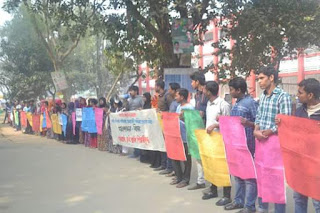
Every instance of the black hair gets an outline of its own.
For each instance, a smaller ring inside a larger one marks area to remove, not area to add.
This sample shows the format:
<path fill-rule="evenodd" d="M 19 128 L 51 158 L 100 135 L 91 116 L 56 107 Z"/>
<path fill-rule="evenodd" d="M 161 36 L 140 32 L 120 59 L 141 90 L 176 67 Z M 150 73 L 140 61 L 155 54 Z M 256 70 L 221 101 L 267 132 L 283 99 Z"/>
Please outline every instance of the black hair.
<path fill-rule="evenodd" d="M 165 87 L 165 85 L 164 81 L 159 79 L 159 80 L 156 81 L 156 86 L 161 88 L 162 89 L 166 88 Z"/>
<path fill-rule="evenodd" d="M 61 105 L 61 108 L 63 104 L 65 107 L 63 108 L 67 108 L 66 102 L 65 104 L 64 101 Z"/>
<path fill-rule="evenodd" d="M 241 89 L 239 90 L 243 93 L 246 93 L 247 91 L 247 84 L 245 80 L 246 79 L 244 79 L 240 77 L 235 77 L 234 79 L 230 80 L 229 85 L 228 83 L 229 87 L 233 87 L 236 90 Z"/>
<path fill-rule="evenodd" d="M 319 81 L 313 78 L 309 78 L 311 79 L 305 79 L 301 81 L 298 85 L 299 87 L 303 87 L 303 88 L 308 94 L 312 93 L 313 94 L 315 99 L 319 99 L 320 95 L 320 85 Z"/>
<path fill-rule="evenodd" d="M 102 97 L 100 98 L 99 99 L 99 107 L 102 108 L 107 107 L 107 105 L 106 98 Z M 100 104 L 101 99 L 103 102 L 103 104 Z"/>
<path fill-rule="evenodd" d="M 201 72 L 197 71 L 190 75 L 190 78 L 195 81 L 199 81 L 200 85 L 205 85 L 205 83 L 206 83 L 204 74 Z"/>
<path fill-rule="evenodd" d="M 151 102 L 151 94 L 148 92 L 146 92 L 142 95 L 146 98 L 146 102 L 149 102 L 147 103 Z"/>
<path fill-rule="evenodd" d="M 138 94 L 139 94 L 139 90 L 138 86 L 133 85 L 131 86 L 130 86 L 128 91 L 136 91 L 137 93 Z"/>
<path fill-rule="evenodd" d="M 97 99 L 92 98 L 90 101 L 90 103 L 94 104 L 95 105 L 99 104 L 98 103 Z"/>
<path fill-rule="evenodd" d="M 210 81 L 206 82 L 206 90 L 208 90 L 213 96 L 217 96 L 219 91 L 219 86 L 217 82 L 215 81 Z"/>
<path fill-rule="evenodd" d="M 180 89 L 180 85 L 178 83 L 172 82 L 174 83 L 169 83 L 170 88 L 173 90 L 178 91 L 176 90 Z"/>
<path fill-rule="evenodd" d="M 255 73 L 259 75 L 259 74 L 263 74 L 269 77 L 272 75 L 274 76 L 274 83 L 277 83 L 278 81 L 278 71 L 276 71 L 274 67 L 272 66 L 274 65 L 270 65 L 262 67 Z"/>
<path fill-rule="evenodd" d="M 179 44 L 178 40 L 177 42 L 176 40 L 174 43 L 175 46 L 175 44 Z"/>
<path fill-rule="evenodd" d="M 186 100 L 188 100 L 189 93 L 187 89 L 183 88 L 181 88 L 177 90 L 178 94 L 184 98 Z"/>
<path fill-rule="evenodd" d="M 49 105 L 48 102 L 49 101 L 44 101 L 44 103 L 47 107 Z"/>

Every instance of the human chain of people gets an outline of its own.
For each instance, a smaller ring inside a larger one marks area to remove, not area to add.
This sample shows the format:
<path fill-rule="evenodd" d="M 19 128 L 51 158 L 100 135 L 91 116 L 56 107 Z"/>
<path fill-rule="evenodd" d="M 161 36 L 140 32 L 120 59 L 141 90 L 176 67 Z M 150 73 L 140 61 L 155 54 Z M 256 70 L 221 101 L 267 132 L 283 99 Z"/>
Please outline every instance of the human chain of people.
<path fill-rule="evenodd" d="M 4 124 L 6 120 L 13 128 L 26 134 L 32 134 L 57 140 L 67 144 L 82 144 L 86 147 L 95 148 L 112 153 L 139 159 L 142 163 L 149 163 L 151 167 L 161 175 L 172 179 L 170 184 L 178 189 L 186 187 L 190 190 L 204 189 L 202 200 L 221 197 L 215 204 L 226 211 L 238 209 L 238 213 L 268 212 L 269 203 L 275 204 L 275 213 L 285 212 L 287 199 L 294 199 L 295 212 L 300 213 L 307 212 L 308 198 L 312 199 L 314 211 L 320 213 L 320 144 L 320 82 L 314 78 L 304 79 L 297 86 L 297 96 L 301 105 L 293 113 L 291 99 L 288 93 L 278 86 L 278 73 L 273 66 L 263 66 L 256 72 L 258 83 L 263 92 L 257 102 L 248 94 L 246 80 L 241 77 L 235 77 L 228 82 L 230 93 L 234 101 L 232 105 L 219 96 L 219 84 L 215 81 L 206 81 L 203 72 L 197 71 L 190 75 L 192 88 L 196 90 L 195 105 L 189 102 L 189 91 L 176 83 L 170 83 L 167 89 L 161 79 L 156 81 L 155 88 L 157 99 L 153 100 L 149 91 L 139 96 L 139 87 L 130 85 L 128 99 L 112 98 L 108 100 L 103 97 L 98 100 L 93 98 L 87 100 L 81 97 L 73 102 L 66 103 L 59 99 L 55 100 L 30 101 L 7 103 Z M 197 181 L 190 183 L 192 160 L 197 164 Z M 293 198 L 286 197 L 286 183 L 294 190 Z M 223 194 L 218 194 L 218 187 L 223 187 Z M 235 194 L 231 196 L 231 187 L 235 188 Z M 210 183 L 210 187 L 205 190 L 206 182 Z M 231 177 L 236 184 L 231 186 Z"/>

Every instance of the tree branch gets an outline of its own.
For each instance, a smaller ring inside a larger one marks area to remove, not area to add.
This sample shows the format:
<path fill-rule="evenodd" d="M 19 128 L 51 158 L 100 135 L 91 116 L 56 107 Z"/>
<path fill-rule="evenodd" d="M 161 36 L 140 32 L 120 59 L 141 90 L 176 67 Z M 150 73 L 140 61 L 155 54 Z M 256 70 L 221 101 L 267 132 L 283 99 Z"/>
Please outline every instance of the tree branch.
<path fill-rule="evenodd" d="M 127 7 L 131 12 L 132 16 L 133 16 L 140 22 L 156 37 L 158 41 L 163 42 L 165 42 L 162 35 L 161 34 L 145 17 L 141 15 L 137 8 L 131 1 L 132 0 L 126 0 L 125 2 Z"/>
<path fill-rule="evenodd" d="M 51 60 L 52 61 L 55 68 L 56 71 L 56 61 L 53 53 L 51 48 L 50 47 L 48 43 L 41 32 L 37 23 L 36 18 L 34 14 L 30 8 L 27 1 L 25 0 L 23 0 L 24 4 L 29 12 L 29 14 L 32 20 L 32 23 L 34 27 L 36 32 L 40 38 L 46 49 L 48 53 Z"/>
<path fill-rule="evenodd" d="M 72 45 L 65 53 L 61 54 L 60 58 L 60 62 L 63 62 L 66 58 L 77 46 L 80 40 L 81 36 L 81 34 L 79 34 L 77 38 Z"/>

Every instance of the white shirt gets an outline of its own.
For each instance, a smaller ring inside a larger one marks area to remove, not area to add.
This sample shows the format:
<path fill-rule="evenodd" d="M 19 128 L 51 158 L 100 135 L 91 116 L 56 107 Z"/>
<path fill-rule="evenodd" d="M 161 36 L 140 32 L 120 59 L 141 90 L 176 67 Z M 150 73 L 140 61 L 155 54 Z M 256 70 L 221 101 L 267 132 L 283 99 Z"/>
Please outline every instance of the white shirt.
<path fill-rule="evenodd" d="M 207 102 L 206 115 L 206 128 L 214 124 L 219 124 L 218 120 L 217 122 L 217 117 L 223 115 L 221 116 L 225 116 L 230 115 L 231 107 L 229 103 L 228 103 L 223 99 L 219 97 L 217 97 L 212 103 L 210 100 Z M 216 131 L 219 129 L 215 129 Z"/>

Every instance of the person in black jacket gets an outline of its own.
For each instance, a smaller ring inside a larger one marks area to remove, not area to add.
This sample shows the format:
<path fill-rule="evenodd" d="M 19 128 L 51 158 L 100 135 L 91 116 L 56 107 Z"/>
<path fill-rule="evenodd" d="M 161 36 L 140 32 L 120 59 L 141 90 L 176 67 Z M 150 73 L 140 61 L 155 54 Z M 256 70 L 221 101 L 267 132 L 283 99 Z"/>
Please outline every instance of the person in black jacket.
<path fill-rule="evenodd" d="M 302 104 L 295 112 L 295 116 L 320 121 L 320 85 L 319 81 L 313 78 L 309 78 L 311 79 L 306 79 L 300 82 L 298 85 L 299 86 L 297 95 L 299 100 Z M 295 191 L 293 196 L 295 203 L 295 213 L 307 213 L 308 197 L 299 193 Z M 312 199 L 315 210 L 316 213 L 320 212 L 320 200 Z M 280 118 L 276 118 L 276 123 L 280 123 Z M 320 123 L 318 123 L 318 124 L 320 128 Z"/>
<path fill-rule="evenodd" d="M 298 91 L 298 96 L 299 100 L 303 105 L 297 109 L 295 115 L 298 117 L 308 118 L 313 120 L 317 120 L 320 121 L 320 85 L 319 81 L 313 78 L 309 78 L 311 79 L 306 79 L 300 82 L 298 86 L 299 86 Z M 295 191 L 293 196 L 295 201 L 295 212 L 303 213 L 307 213 L 308 197 L 301 194 Z M 315 212 L 320 212 L 320 200 L 318 200 L 312 199 L 315 210 Z"/>

